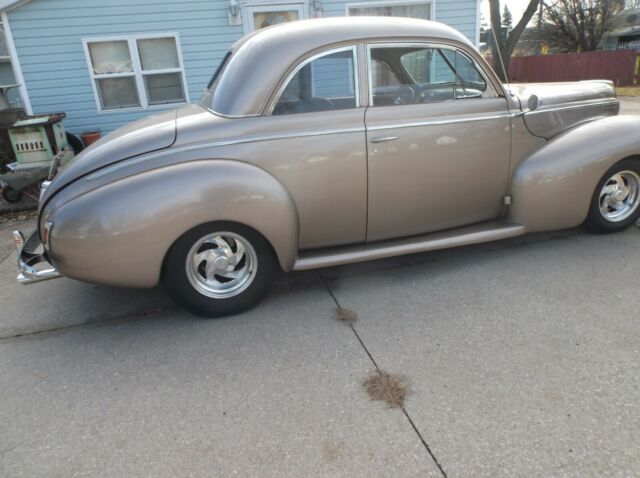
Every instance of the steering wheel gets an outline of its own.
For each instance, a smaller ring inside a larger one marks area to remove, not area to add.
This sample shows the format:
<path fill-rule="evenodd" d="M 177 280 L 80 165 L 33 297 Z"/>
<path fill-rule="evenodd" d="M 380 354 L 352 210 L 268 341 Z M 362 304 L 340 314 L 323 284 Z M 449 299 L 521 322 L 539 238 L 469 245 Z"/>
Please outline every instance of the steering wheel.
<path fill-rule="evenodd" d="M 412 104 L 415 102 L 416 94 L 415 90 L 409 85 L 401 85 L 398 89 L 395 97 L 392 104 L 399 105 L 408 104 Z"/>

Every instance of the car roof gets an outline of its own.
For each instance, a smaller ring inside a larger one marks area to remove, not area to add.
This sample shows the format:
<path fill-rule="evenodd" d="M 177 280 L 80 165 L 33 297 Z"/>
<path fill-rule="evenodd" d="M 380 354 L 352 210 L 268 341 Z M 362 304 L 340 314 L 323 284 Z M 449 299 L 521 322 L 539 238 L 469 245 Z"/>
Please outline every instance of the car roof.
<path fill-rule="evenodd" d="M 339 17 L 305 20 L 285 23 L 258 30 L 244 37 L 231 47 L 232 54 L 213 94 L 206 98 L 207 106 L 215 112 L 227 116 L 252 116 L 261 114 L 275 87 L 287 71 L 303 57 L 335 45 L 355 43 L 366 40 L 385 41 L 413 39 L 423 41 L 434 40 L 474 47 L 466 37 L 451 27 L 440 23 L 416 19 L 393 17 Z"/>

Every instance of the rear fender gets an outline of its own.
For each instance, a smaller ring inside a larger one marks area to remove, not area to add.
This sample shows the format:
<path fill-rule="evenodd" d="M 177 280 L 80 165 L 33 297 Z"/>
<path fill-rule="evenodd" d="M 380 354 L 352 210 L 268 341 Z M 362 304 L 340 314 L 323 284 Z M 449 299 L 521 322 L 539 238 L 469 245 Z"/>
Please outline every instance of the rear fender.
<path fill-rule="evenodd" d="M 196 226 L 213 221 L 232 221 L 251 227 L 264 236 L 272 246 L 283 270 L 291 270 L 297 256 L 299 228 L 296 208 L 287 190 L 272 176 L 256 166 L 228 160 L 203 160 L 172 165 L 124 178 L 77 197 L 50 212 L 44 211 L 54 223 L 51 242 L 51 261 L 63 275 L 88 282 L 135 287 L 151 287 L 158 283 L 164 258 L 169 248 L 182 234 Z"/>
<path fill-rule="evenodd" d="M 640 155 L 640 116 L 616 116 L 594 121 L 574 128 L 552 139 L 517 166 L 513 176 L 511 186 L 512 204 L 507 212 L 506 220 L 524 225 L 528 232 L 551 230 L 574 227 L 583 223 L 587 217 L 590 204 L 595 188 L 608 169 L 621 160 Z"/>

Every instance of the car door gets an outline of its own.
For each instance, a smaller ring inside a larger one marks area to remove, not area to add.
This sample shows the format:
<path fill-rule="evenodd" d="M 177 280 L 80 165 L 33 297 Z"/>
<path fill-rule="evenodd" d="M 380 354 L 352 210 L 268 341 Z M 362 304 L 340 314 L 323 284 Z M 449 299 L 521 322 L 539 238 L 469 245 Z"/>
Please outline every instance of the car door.
<path fill-rule="evenodd" d="M 366 236 L 367 204 L 367 151 L 364 124 L 365 106 L 360 97 L 360 72 L 357 45 L 327 49 L 299 62 L 287 76 L 278 91 L 267 115 L 254 121 L 264 125 L 264 129 L 253 133 L 268 139 L 242 146 L 233 146 L 237 150 L 243 148 L 243 156 L 255 158 L 259 165 L 280 180 L 287 188 L 297 207 L 300 226 L 299 248 L 307 249 L 363 242 Z"/>
<path fill-rule="evenodd" d="M 420 43 L 404 44 L 369 44 L 367 48 L 369 79 L 369 105 L 365 117 L 368 146 L 368 217 L 367 240 L 372 241 L 438 231 L 500 218 L 508 181 L 511 133 L 511 121 L 507 100 L 496 92 L 488 79 L 464 52 L 446 46 Z"/>

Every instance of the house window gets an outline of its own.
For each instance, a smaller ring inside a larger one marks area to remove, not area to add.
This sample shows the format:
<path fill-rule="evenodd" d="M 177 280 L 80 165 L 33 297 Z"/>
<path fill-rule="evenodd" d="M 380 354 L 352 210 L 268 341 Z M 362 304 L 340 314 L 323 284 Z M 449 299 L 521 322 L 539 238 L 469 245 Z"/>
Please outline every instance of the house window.
<path fill-rule="evenodd" d="M 107 39 L 89 39 L 84 42 L 89 67 L 99 110 L 104 111 L 150 107 L 182 103 L 187 101 L 184 70 L 177 35 L 169 36 L 147 36 Z"/>
<path fill-rule="evenodd" d="M 417 1 L 409 0 L 405 2 L 396 2 L 385 0 L 387 1 L 376 1 L 352 3 L 346 5 L 347 16 L 381 16 L 404 17 L 414 18 L 428 20 L 434 20 L 433 4 L 433 0 L 419 0 Z"/>
<path fill-rule="evenodd" d="M 249 3 L 244 5 L 243 10 L 243 14 L 245 33 L 247 33 L 277 24 L 290 22 L 308 18 L 307 6 L 306 2 L 296 3 Z"/>

